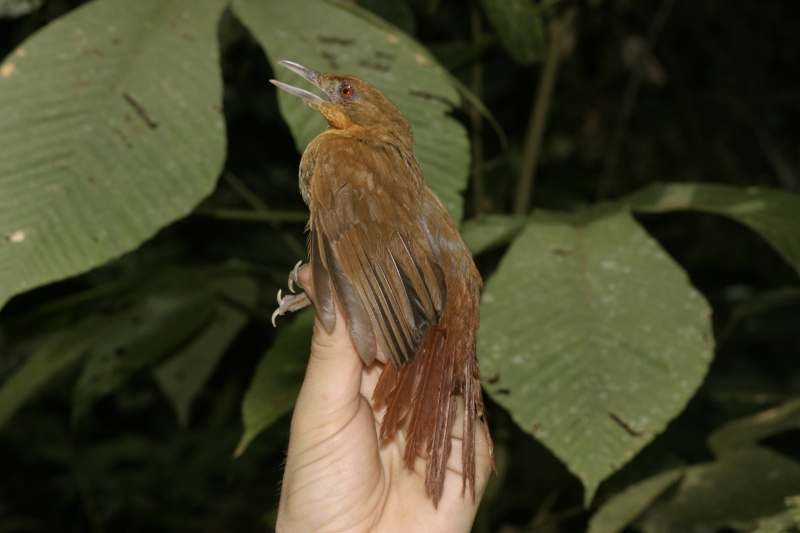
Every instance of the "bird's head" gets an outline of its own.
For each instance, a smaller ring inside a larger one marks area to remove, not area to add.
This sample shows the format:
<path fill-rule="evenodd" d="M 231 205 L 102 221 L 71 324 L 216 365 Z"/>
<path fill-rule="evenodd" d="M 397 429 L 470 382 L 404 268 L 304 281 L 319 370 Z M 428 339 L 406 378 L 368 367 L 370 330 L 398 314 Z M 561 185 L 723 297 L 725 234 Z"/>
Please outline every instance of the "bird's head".
<path fill-rule="evenodd" d="M 331 128 L 342 130 L 382 130 L 411 140 L 411 127 L 398 108 L 384 95 L 370 84 L 353 76 L 317 72 L 311 69 L 290 61 L 278 61 L 279 65 L 283 66 L 303 77 L 314 85 L 325 95 L 324 99 L 306 90 L 274 80 L 270 80 L 274 85 L 287 92 L 304 100 L 324 117 Z"/>

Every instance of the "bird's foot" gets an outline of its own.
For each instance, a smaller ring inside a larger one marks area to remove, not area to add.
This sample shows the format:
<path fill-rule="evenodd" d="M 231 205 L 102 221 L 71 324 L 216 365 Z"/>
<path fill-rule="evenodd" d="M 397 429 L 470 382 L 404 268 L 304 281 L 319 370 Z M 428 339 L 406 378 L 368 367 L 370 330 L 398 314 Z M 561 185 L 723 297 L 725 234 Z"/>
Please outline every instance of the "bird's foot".
<path fill-rule="evenodd" d="M 304 308 L 311 304 L 311 302 L 307 295 L 303 292 L 297 294 L 282 296 L 282 290 L 279 290 L 278 295 L 278 300 L 279 306 L 272 315 L 272 322 L 273 326 L 276 326 L 275 319 L 276 321 L 277 316 L 281 316 L 288 312 L 294 312 Z"/>
<path fill-rule="evenodd" d="M 312 303 L 305 292 L 282 296 L 282 290 L 279 290 L 277 298 L 279 305 L 278 309 L 272 314 L 272 325 L 276 325 L 275 321 L 277 316 L 281 316 L 289 312 L 294 312 L 304 308 Z M 301 287 L 298 276 L 298 271 L 302 264 L 302 261 L 299 261 L 290 273 L 288 283 L 289 290 L 293 293 L 295 292 L 294 285 Z"/>

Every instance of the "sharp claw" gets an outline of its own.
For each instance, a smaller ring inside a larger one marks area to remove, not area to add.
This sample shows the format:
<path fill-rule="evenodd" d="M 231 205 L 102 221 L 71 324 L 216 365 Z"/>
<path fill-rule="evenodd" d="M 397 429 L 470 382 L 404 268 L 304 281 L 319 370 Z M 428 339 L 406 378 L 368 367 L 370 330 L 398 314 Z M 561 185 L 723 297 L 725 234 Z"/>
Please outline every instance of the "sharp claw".
<path fill-rule="evenodd" d="M 304 261 L 300 260 L 295 265 L 289 278 L 288 284 L 289 290 L 293 293 L 295 293 L 294 286 L 296 282 L 299 286 L 299 279 L 298 270 Z"/>
<path fill-rule="evenodd" d="M 283 298 L 280 290 L 278 294 L 279 302 L 279 306 L 272 315 L 271 320 L 274 327 L 276 326 L 276 320 L 277 316 L 282 316 L 288 312 L 295 312 L 312 304 L 305 293 L 301 293 L 296 295 L 287 295 Z"/>

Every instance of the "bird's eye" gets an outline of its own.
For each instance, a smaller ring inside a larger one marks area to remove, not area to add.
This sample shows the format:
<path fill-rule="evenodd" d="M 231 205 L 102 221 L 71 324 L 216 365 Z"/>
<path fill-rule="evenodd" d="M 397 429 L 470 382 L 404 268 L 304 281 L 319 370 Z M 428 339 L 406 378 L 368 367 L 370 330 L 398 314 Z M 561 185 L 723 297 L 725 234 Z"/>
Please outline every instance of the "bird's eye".
<path fill-rule="evenodd" d="M 343 85 L 339 90 L 340 96 L 345 99 L 349 99 L 355 95 L 355 90 L 352 86 L 348 85 Z"/>

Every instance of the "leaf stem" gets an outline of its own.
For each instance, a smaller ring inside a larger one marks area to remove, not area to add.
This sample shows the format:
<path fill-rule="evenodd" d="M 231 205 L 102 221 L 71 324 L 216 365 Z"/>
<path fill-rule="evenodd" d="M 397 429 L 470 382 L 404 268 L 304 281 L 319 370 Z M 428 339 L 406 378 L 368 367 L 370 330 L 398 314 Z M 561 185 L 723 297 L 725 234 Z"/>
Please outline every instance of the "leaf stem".
<path fill-rule="evenodd" d="M 227 170 L 222 175 L 223 180 L 252 207 L 259 213 L 288 213 L 286 212 L 271 212 L 264 202 L 243 182 L 231 172 Z M 280 234 L 281 238 L 294 255 L 302 257 L 306 255 L 306 250 L 297 240 L 293 235 L 283 230 Z M 277 218 L 268 220 L 257 220 L 271 223 L 275 229 L 279 229 L 281 222 L 295 222 L 298 220 L 286 220 Z M 308 217 L 306 214 L 305 219 L 299 221 L 306 221 Z M 217 217 L 219 218 L 230 220 L 224 217 Z M 238 218 L 234 220 L 243 221 Z"/>
<path fill-rule="evenodd" d="M 598 185 L 596 194 L 597 200 L 605 200 L 610 192 L 614 181 L 620 153 L 627 136 L 629 122 L 634 110 L 639 90 L 643 81 L 646 70 L 643 65 L 634 65 L 629 78 L 618 115 L 613 137 L 605 163 L 603 176 Z M 661 30 L 668 19 L 676 0 L 663 0 L 651 24 L 646 41 L 645 48 L 642 52 L 642 56 L 646 57 L 652 49 Z"/>
<path fill-rule="evenodd" d="M 252 207 L 257 210 L 265 212 L 269 210 L 265 203 L 237 177 L 231 171 L 225 170 L 222 175 L 223 180 L 243 199 Z"/>
<path fill-rule="evenodd" d="M 201 207 L 196 209 L 194 213 L 200 215 L 208 216 L 222 220 L 263 223 L 284 222 L 306 222 L 310 216 L 307 212 L 297 211 L 255 211 L 243 209 L 221 208 Z"/>
<path fill-rule="evenodd" d="M 570 10 L 562 17 L 551 21 L 549 25 L 550 41 L 534 103 L 532 110 L 524 143 L 522 163 L 519 170 L 517 188 L 513 213 L 522 216 L 528 214 L 535 182 L 536 168 L 547 122 L 547 116 L 549 111 L 552 94 L 557 76 L 558 66 L 562 53 L 562 44 L 564 36 L 569 32 L 574 16 L 574 10 Z"/>
<path fill-rule="evenodd" d="M 469 110 L 472 138 L 472 173 L 473 205 L 476 217 L 484 212 L 485 195 L 483 159 L 484 155 L 483 146 L 483 123 L 480 111 L 476 106 L 470 106 Z M 478 99 L 482 98 L 483 88 L 484 66 L 481 57 L 477 57 L 472 66 L 470 90 Z M 473 42 L 480 43 L 483 37 L 481 16 L 479 10 L 474 5 L 471 10 L 471 26 Z"/>

